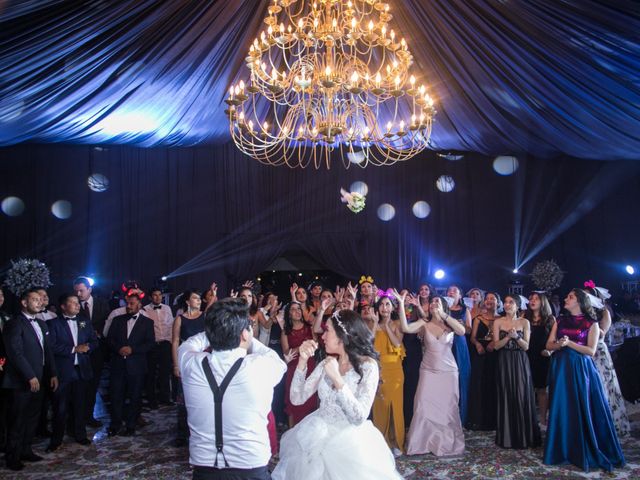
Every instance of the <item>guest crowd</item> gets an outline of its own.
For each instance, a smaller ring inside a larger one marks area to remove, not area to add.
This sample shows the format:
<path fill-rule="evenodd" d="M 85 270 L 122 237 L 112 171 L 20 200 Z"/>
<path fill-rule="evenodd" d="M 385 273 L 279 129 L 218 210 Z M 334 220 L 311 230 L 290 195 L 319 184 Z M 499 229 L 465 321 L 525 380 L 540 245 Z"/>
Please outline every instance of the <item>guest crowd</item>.
<path fill-rule="evenodd" d="M 583 469 L 622 467 L 625 461 L 618 437 L 629 435 L 629 423 L 611 357 L 603 338 L 611 324 L 611 315 L 597 288 L 572 289 L 561 304 L 557 296 L 550 301 L 544 293 L 534 292 L 527 298 L 473 288 L 464 294 L 458 286 L 452 285 L 440 296 L 429 284 L 420 285 L 415 294 L 405 290 L 376 288 L 373 278 L 363 276 L 356 284 L 331 290 L 317 281 L 306 288 L 293 283 L 285 300 L 270 292 L 258 292 L 250 281 L 228 295 L 247 302 L 254 339 L 275 351 L 287 363 L 287 372 L 275 388 L 268 425 L 272 454 L 279 452 L 276 431 L 293 427 L 319 407 L 317 394 L 293 404 L 290 393 L 302 344 L 312 339 L 320 346 L 306 361 L 306 378 L 327 357 L 322 338 L 333 312 L 356 311 L 369 327 L 379 359 L 380 379 L 370 416 L 395 456 L 425 454 L 457 457 L 465 452 L 464 429 L 495 431 L 495 443 L 502 448 L 524 449 L 541 446 L 545 430 L 544 463 L 551 464 L 571 463 Z M 69 293 L 61 296 L 53 309 L 45 289 L 34 288 L 21 295 L 18 315 L 0 314 L 0 443 L 4 448 L 7 469 L 18 470 L 43 458 L 30 447 L 36 433 L 51 437 L 46 453 L 60 449 L 66 433 L 80 445 L 89 446 L 87 427 L 101 427 L 93 412 L 100 385 L 108 383 L 110 414 L 108 436 L 132 436 L 145 421 L 141 415 L 144 396 L 150 409 L 176 404 L 176 446 L 189 445 L 188 415 L 180 381 L 178 346 L 205 330 L 205 314 L 219 300 L 216 283 L 203 293 L 192 289 L 179 296 L 172 308 L 164 303 L 161 289 L 141 290 L 136 284 L 126 285 L 123 305 L 111 310 L 106 302 L 93 296 L 90 281 L 82 276 L 74 281 Z M 0 308 L 5 299 L 0 289 Z"/>

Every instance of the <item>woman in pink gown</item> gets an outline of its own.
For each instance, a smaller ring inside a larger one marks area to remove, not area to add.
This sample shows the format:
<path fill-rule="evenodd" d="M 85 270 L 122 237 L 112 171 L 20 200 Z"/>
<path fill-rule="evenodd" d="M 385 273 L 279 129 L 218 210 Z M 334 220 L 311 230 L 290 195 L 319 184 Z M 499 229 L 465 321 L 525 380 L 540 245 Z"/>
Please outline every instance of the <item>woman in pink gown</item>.
<path fill-rule="evenodd" d="M 459 399 L 458 368 L 452 352 L 452 346 L 455 335 L 465 335 L 465 326 L 449 315 L 448 303 L 441 297 L 433 297 L 429 306 L 430 318 L 428 322 L 421 320 L 408 324 L 404 312 L 404 295 L 396 294 L 399 302 L 398 311 L 402 328 L 405 333 L 414 333 L 421 332 L 423 338 L 424 350 L 418 385 L 414 401 L 414 412 L 405 445 L 407 455 L 431 453 L 437 456 L 456 456 L 464 453 L 465 445 L 458 404 Z"/>

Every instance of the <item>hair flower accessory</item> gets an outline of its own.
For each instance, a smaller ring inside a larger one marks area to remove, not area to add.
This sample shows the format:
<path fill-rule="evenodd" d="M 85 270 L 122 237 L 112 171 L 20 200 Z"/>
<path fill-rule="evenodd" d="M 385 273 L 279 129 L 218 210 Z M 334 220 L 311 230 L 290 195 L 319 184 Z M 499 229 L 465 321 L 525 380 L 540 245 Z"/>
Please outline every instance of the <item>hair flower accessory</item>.
<path fill-rule="evenodd" d="M 362 275 L 359 280 L 359 284 L 361 285 L 364 283 L 368 283 L 373 284 L 374 282 L 373 278 L 370 276 L 366 276 Z"/>
<path fill-rule="evenodd" d="M 358 213 L 365 208 L 366 198 L 365 196 L 358 192 L 348 192 L 342 188 L 340 189 L 341 199 L 341 203 L 346 203 L 348 208 L 354 213 Z"/>
<path fill-rule="evenodd" d="M 595 289 L 596 287 L 595 283 L 593 280 L 589 280 L 584 282 L 584 287 L 589 288 Z"/>
<path fill-rule="evenodd" d="M 335 311 L 331 317 L 334 323 L 334 324 L 338 325 L 345 334 L 346 336 L 350 336 L 346 328 L 342 322 L 338 311 Z"/>
<path fill-rule="evenodd" d="M 381 298 L 384 297 L 388 298 L 393 301 L 394 299 L 395 301 L 395 296 L 393 291 L 394 290 L 390 288 L 385 291 L 386 290 L 379 289 L 377 292 L 377 296 Z"/>

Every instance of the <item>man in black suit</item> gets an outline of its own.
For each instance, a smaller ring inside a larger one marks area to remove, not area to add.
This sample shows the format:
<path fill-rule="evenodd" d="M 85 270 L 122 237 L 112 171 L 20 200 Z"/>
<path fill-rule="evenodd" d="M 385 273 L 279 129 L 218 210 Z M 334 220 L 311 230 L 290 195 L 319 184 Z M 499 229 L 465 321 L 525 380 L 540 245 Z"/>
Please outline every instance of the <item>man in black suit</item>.
<path fill-rule="evenodd" d="M 31 445 L 40 414 L 42 398 L 41 382 L 44 377 L 50 378 L 50 385 L 54 392 L 58 389 L 58 382 L 53 352 L 50 343 L 49 331 L 45 322 L 35 317 L 41 309 L 41 297 L 36 290 L 28 290 L 21 297 L 22 312 L 4 325 L 3 336 L 7 357 L 2 387 L 10 389 L 11 405 L 9 415 L 9 426 L 7 444 L 5 452 L 6 465 L 9 469 L 18 471 L 24 468 L 22 461 L 39 461 L 43 458 L 33 453 Z"/>
<path fill-rule="evenodd" d="M 90 354 L 92 369 L 93 373 L 92 378 L 87 384 L 88 388 L 86 406 L 86 417 L 88 426 L 99 427 L 103 424 L 94 418 L 93 414 L 101 375 L 105 361 L 105 357 L 108 347 L 105 340 L 102 335 L 106 319 L 110 312 L 110 310 L 107 302 L 92 296 L 92 290 L 91 283 L 87 277 L 79 277 L 74 280 L 73 285 L 75 291 L 80 301 L 80 314 L 90 321 L 98 339 L 98 347 L 92 350 Z"/>
<path fill-rule="evenodd" d="M 110 368 L 111 372 L 110 383 L 111 402 L 112 410 L 110 427 L 108 431 L 109 436 L 117 435 L 120 431 L 123 415 L 126 392 L 128 392 L 130 407 L 125 420 L 126 426 L 125 435 L 129 436 L 134 434 L 136 421 L 140 413 L 142 392 L 147 371 L 147 353 L 155 346 L 155 338 L 153 321 L 140 312 L 142 305 L 139 295 L 135 294 L 126 298 L 126 314 L 114 318 L 107 337 L 107 341 L 111 350 L 111 359 Z"/>
<path fill-rule="evenodd" d="M 90 357 L 90 352 L 98 346 L 97 339 L 92 325 L 84 317 L 79 316 L 80 308 L 79 298 L 74 294 L 65 294 L 60 299 L 59 303 L 62 315 L 49 322 L 51 344 L 54 354 L 59 380 L 59 387 L 53 398 L 53 434 L 46 452 L 52 452 L 59 448 L 62 443 L 68 410 L 70 406 L 73 412 L 74 434 L 76 442 L 82 445 L 87 445 L 91 443 L 86 434 L 86 409 L 87 383 L 91 380 L 93 375 Z"/>

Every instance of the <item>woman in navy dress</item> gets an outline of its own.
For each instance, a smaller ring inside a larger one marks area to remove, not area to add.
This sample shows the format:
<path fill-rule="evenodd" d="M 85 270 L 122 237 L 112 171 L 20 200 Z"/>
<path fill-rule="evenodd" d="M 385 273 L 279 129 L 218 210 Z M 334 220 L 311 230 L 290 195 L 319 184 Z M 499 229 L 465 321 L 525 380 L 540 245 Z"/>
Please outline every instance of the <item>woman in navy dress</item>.
<path fill-rule="evenodd" d="M 547 343 L 547 350 L 557 350 L 552 357 L 549 376 L 550 409 L 547 433 L 544 450 L 544 464 L 572 463 L 587 472 L 592 468 L 601 468 L 610 472 L 614 467 L 623 467 L 625 462 L 609 406 L 606 399 L 602 382 L 593 360 L 599 336 L 599 325 L 587 294 L 582 289 L 573 289 L 566 297 L 564 305 L 570 315 L 561 315 L 551 330 Z"/>
<path fill-rule="evenodd" d="M 452 350 L 458 367 L 459 375 L 459 405 L 460 417 L 463 425 L 467 423 L 468 395 L 470 382 L 471 366 L 468 345 L 466 336 L 455 335 Z M 465 327 L 466 335 L 471 334 L 471 319 L 470 312 L 462 301 L 461 290 L 457 285 L 451 285 L 447 291 L 447 297 L 453 301 L 450 307 L 450 316 L 456 319 Z"/>

